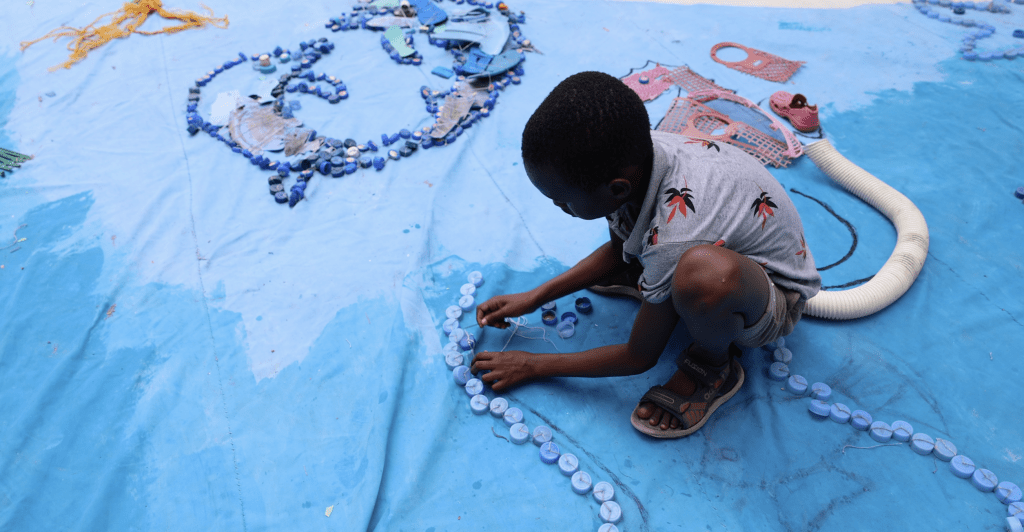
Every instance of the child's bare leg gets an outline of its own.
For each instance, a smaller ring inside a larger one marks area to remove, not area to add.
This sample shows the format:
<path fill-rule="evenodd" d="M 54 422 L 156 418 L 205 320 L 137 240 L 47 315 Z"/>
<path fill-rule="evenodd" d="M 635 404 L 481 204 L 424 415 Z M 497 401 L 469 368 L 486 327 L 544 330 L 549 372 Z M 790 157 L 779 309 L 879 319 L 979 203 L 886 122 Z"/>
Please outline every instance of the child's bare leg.
<path fill-rule="evenodd" d="M 764 313 L 770 298 L 768 282 L 761 267 L 750 259 L 731 250 L 710 245 L 703 245 L 692 248 L 682 255 L 673 276 L 672 299 L 674 307 L 700 349 L 700 363 L 718 367 L 728 361 L 728 348 L 744 328 L 753 325 Z M 659 425 L 664 430 L 678 428 L 678 420 L 651 403 L 642 403 L 636 410 L 637 415 L 654 426 Z M 695 392 L 695 385 L 684 373 L 677 371 L 664 386 L 677 394 L 687 396 Z"/>

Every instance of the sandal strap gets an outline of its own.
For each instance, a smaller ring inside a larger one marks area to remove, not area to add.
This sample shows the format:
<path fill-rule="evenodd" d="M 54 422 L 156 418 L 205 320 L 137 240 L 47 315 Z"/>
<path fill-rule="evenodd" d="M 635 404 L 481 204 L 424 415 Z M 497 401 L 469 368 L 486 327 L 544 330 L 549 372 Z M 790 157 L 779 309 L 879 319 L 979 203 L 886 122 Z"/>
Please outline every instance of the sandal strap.
<path fill-rule="evenodd" d="M 715 387 L 716 383 L 723 382 L 728 376 L 730 371 L 733 358 L 737 357 L 742 355 L 742 351 L 734 344 L 730 344 L 729 349 L 729 358 L 723 365 L 717 366 L 712 366 L 694 361 L 689 355 L 693 350 L 698 349 L 697 344 L 692 344 L 680 354 L 676 361 L 678 369 L 689 376 L 690 378 L 703 387 L 711 388 Z"/>

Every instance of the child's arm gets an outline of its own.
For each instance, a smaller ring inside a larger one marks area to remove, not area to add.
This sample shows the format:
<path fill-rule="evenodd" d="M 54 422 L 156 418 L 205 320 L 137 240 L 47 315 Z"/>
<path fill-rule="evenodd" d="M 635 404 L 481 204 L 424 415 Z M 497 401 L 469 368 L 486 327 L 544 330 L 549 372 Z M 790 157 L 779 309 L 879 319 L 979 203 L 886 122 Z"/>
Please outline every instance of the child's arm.
<path fill-rule="evenodd" d="M 477 321 L 480 326 L 491 326 L 503 329 L 510 325 L 503 320 L 507 317 L 517 317 L 534 311 L 545 302 L 554 300 L 577 291 L 587 288 L 608 277 L 624 271 L 627 266 L 622 257 L 622 249 L 623 241 L 617 235 L 610 231 L 611 239 L 567 271 L 544 283 L 531 291 L 497 296 L 477 306 Z"/>
<path fill-rule="evenodd" d="M 536 354 L 519 351 L 497 352 L 483 352 L 476 354 L 472 367 L 474 374 L 481 371 L 488 372 L 480 377 L 498 393 L 533 379 L 554 376 L 596 377 L 639 374 L 653 368 L 667 343 L 679 319 L 671 299 L 658 304 L 644 302 L 634 323 L 628 343 L 606 346 L 575 353 L 546 353 Z"/>

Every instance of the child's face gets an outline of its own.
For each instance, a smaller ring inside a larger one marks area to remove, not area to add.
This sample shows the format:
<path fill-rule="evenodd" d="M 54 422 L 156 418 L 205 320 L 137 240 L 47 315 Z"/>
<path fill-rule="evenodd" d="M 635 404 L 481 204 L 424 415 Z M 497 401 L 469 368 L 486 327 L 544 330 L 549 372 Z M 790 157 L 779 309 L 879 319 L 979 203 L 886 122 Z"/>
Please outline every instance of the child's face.
<path fill-rule="evenodd" d="M 566 213 L 585 220 L 591 220 L 608 216 L 626 202 L 631 191 L 631 186 L 628 179 L 617 178 L 599 186 L 591 192 L 567 183 L 549 167 L 525 164 L 526 171 L 532 183 L 538 190 Z"/>

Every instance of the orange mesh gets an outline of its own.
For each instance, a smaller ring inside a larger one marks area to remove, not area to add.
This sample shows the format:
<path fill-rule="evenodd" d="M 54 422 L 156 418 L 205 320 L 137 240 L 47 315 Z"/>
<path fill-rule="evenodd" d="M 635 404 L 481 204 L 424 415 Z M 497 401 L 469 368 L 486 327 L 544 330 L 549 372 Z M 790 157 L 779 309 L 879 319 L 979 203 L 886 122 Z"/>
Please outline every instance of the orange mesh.
<path fill-rule="evenodd" d="M 50 68 L 51 72 L 61 68 L 69 68 L 86 57 L 90 51 L 114 39 L 127 37 L 133 33 L 152 35 L 163 33 L 171 33 L 204 26 L 208 24 L 224 29 L 229 25 L 228 17 L 214 18 L 212 10 L 205 5 L 199 4 L 210 14 L 206 16 L 189 11 L 169 10 L 164 9 L 161 0 L 137 0 L 133 2 L 125 3 L 119 11 L 103 14 L 86 27 L 79 29 L 66 26 L 62 26 L 35 40 L 20 42 L 22 52 L 33 44 L 52 37 L 55 41 L 62 37 L 71 37 L 72 41 L 66 46 L 71 53 L 68 60 L 61 64 Z M 165 19 L 174 19 L 183 21 L 181 25 L 167 27 L 151 32 L 137 30 L 153 11 Z M 102 18 L 112 16 L 111 23 L 98 27 L 94 27 Z"/>
<path fill-rule="evenodd" d="M 776 167 L 787 167 L 792 161 L 785 153 L 789 149 L 787 145 L 742 122 L 733 121 L 727 116 L 695 100 L 688 98 L 676 98 L 666 114 L 655 130 L 683 135 L 692 138 L 724 142 L 740 148 L 756 158 L 764 165 L 771 164 Z"/>
<path fill-rule="evenodd" d="M 772 54 L 731 42 L 724 42 L 715 45 L 711 50 L 711 58 L 717 62 L 739 71 L 770 81 L 784 83 L 805 63 L 800 61 L 791 61 Z M 719 59 L 716 54 L 721 48 L 732 47 L 738 48 L 746 52 L 747 56 L 743 61 L 729 62 Z"/>
<path fill-rule="evenodd" d="M 685 65 L 677 68 L 668 73 L 667 76 L 673 83 L 679 86 L 688 93 L 696 91 L 708 90 L 712 89 L 725 91 L 728 90 L 719 86 L 712 81 L 705 78 L 696 73 Z"/>

